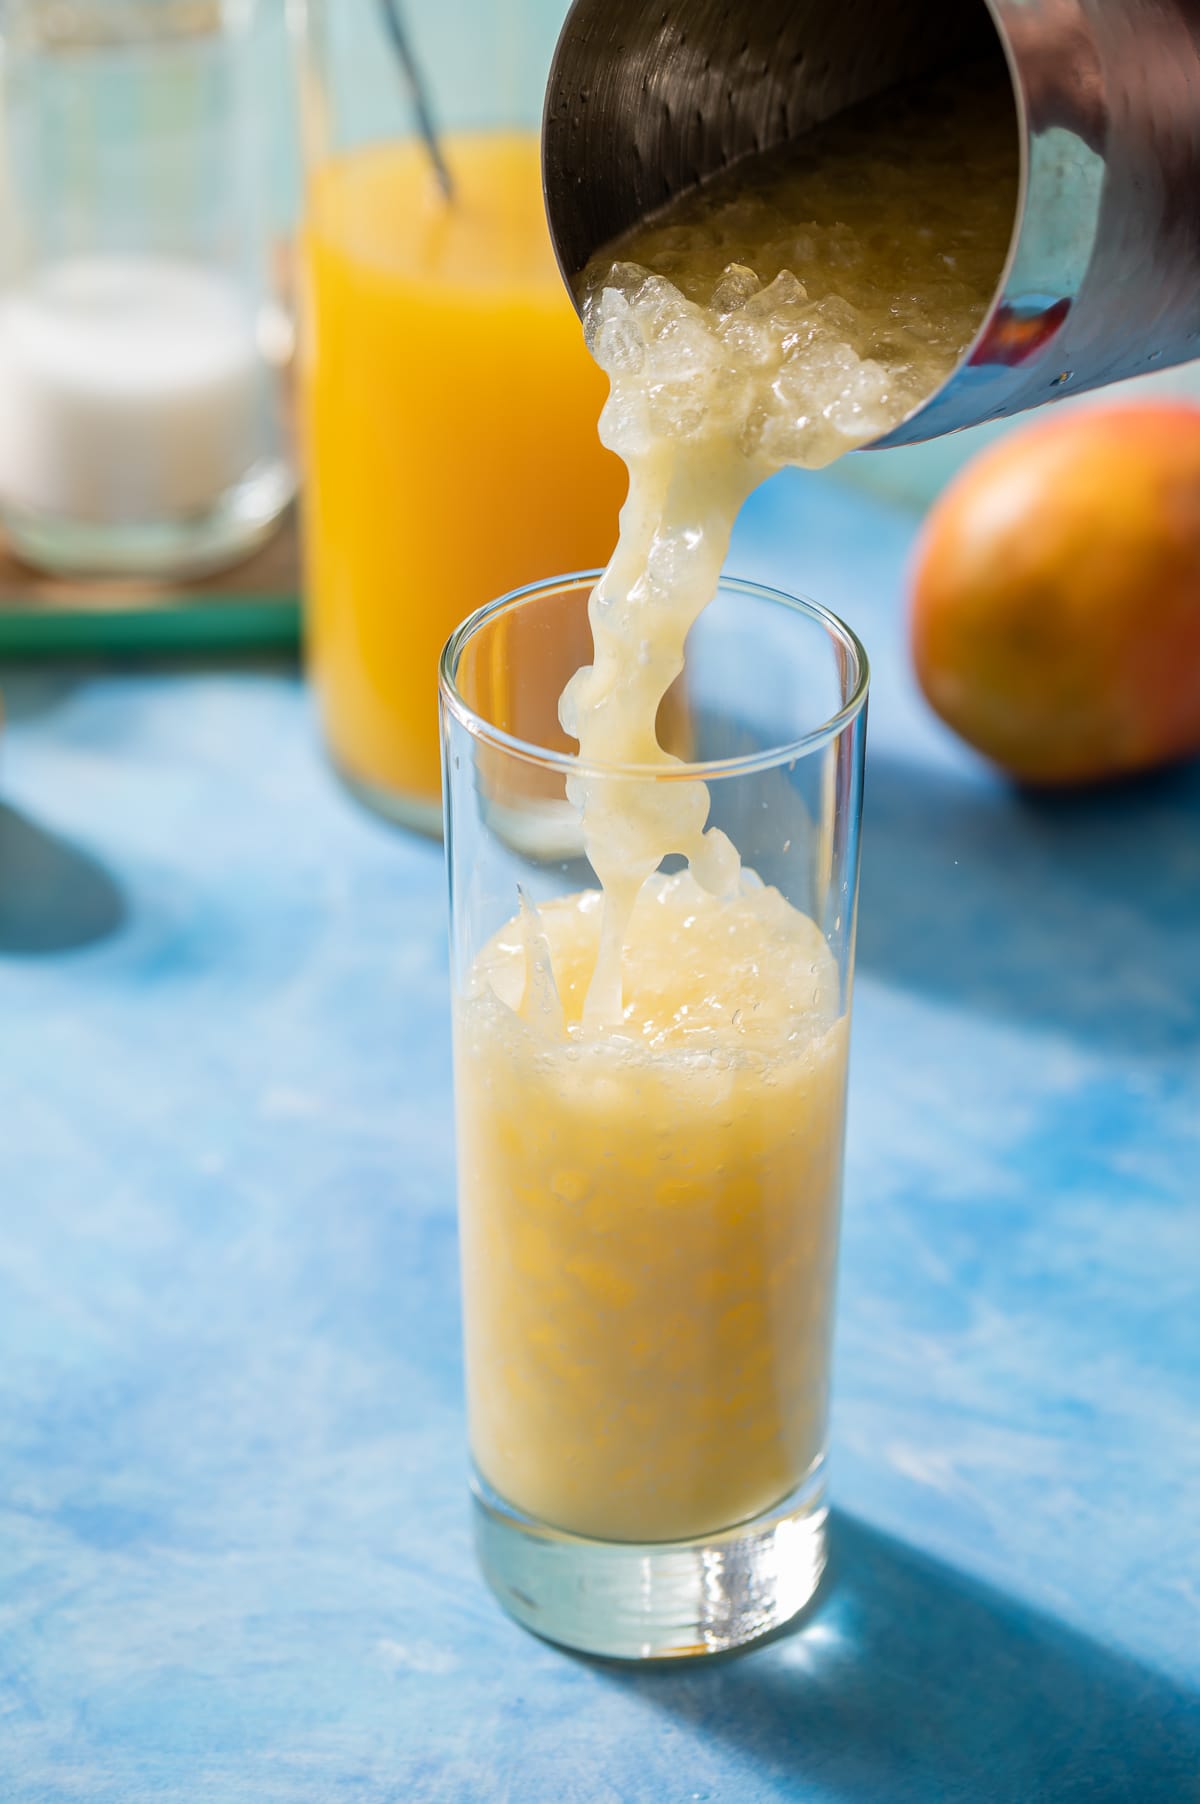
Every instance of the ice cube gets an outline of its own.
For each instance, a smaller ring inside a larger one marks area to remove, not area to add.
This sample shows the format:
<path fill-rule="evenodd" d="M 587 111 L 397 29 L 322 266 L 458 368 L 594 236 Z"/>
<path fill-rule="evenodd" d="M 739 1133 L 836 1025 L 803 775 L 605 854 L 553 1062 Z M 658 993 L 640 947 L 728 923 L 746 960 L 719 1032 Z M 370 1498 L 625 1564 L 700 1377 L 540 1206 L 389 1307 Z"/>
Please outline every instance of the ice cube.
<path fill-rule="evenodd" d="M 772 383 L 773 410 L 783 422 L 814 417 L 844 390 L 848 376 L 856 369 L 859 360 L 850 349 L 818 338 L 806 349 L 784 364 Z"/>
<path fill-rule="evenodd" d="M 769 330 L 780 356 L 786 360 L 794 357 L 808 347 L 821 332 L 821 322 L 809 306 L 790 306 L 778 310 L 769 323 Z"/>
<path fill-rule="evenodd" d="M 639 316 L 646 321 L 647 336 L 658 337 L 671 324 L 696 311 L 672 282 L 659 275 L 652 274 L 646 276 L 631 299 L 631 304 Z"/>
<path fill-rule="evenodd" d="M 743 312 L 734 312 L 722 320 L 720 330 L 721 341 L 727 352 L 735 359 L 738 371 L 765 365 L 771 361 L 774 351 L 771 332 L 766 322 L 748 316 Z"/>
<path fill-rule="evenodd" d="M 650 275 L 649 271 L 642 265 L 628 261 L 618 261 L 607 271 L 604 278 L 605 290 L 618 293 L 630 304 L 639 296 Z"/>
<path fill-rule="evenodd" d="M 550 1038 L 558 1039 L 565 1036 L 565 1018 L 553 970 L 549 943 L 540 912 L 523 887 L 518 883 L 519 919 L 525 966 L 525 988 L 521 1011 L 527 1021 Z"/>
<path fill-rule="evenodd" d="M 657 332 L 652 347 L 652 377 L 662 381 L 676 381 L 702 376 L 713 369 L 719 358 L 719 345 L 697 310 L 689 306 L 687 312 L 666 319 Z"/>
<path fill-rule="evenodd" d="M 811 312 L 822 332 L 842 343 L 853 344 L 861 328 L 861 317 L 856 308 L 840 296 L 830 295 L 815 304 Z"/>
<path fill-rule="evenodd" d="M 610 284 L 589 294 L 584 304 L 585 320 L 602 324 L 610 319 L 627 317 L 630 311 L 630 300 L 628 295 L 621 287 Z"/>
<path fill-rule="evenodd" d="M 790 417 L 773 414 L 766 417 L 759 440 L 758 454 L 771 464 L 778 466 L 793 465 L 808 466 L 820 435 L 820 424 L 805 414 L 797 414 Z"/>
<path fill-rule="evenodd" d="M 606 319 L 599 328 L 591 348 L 598 364 L 607 373 L 634 374 L 642 369 L 645 361 L 645 348 L 642 336 L 635 319 L 627 311 L 626 316 Z"/>
<path fill-rule="evenodd" d="M 698 883 L 711 894 L 729 899 L 737 893 L 741 868 L 739 855 L 729 838 L 721 829 L 714 827 L 704 832 L 698 846 L 691 854 L 691 870 Z"/>
<path fill-rule="evenodd" d="M 825 417 L 836 430 L 858 442 L 884 435 L 895 423 L 897 416 L 891 397 L 889 374 L 882 364 L 867 359 L 845 375 L 840 391 L 824 409 Z"/>
<path fill-rule="evenodd" d="M 709 306 L 721 315 L 732 313 L 742 308 L 761 288 L 760 280 L 753 270 L 744 265 L 733 263 L 728 265 L 714 287 Z"/>
<path fill-rule="evenodd" d="M 651 384 L 646 391 L 646 417 L 651 431 L 666 437 L 682 439 L 694 436 L 701 430 L 707 416 L 707 398 L 709 383 L 703 374 L 679 380 Z"/>
<path fill-rule="evenodd" d="M 783 268 L 770 284 L 760 289 L 746 304 L 747 311 L 752 312 L 755 317 L 768 318 L 780 309 L 802 305 L 808 297 L 805 287 L 791 271 Z"/>

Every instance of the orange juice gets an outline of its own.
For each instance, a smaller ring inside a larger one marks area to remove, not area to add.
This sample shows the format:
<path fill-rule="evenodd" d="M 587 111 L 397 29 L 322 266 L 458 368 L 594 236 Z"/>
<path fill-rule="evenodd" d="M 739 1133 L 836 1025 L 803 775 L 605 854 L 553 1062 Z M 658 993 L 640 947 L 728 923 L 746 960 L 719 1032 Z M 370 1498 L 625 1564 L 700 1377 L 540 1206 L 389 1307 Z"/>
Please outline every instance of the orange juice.
<path fill-rule="evenodd" d="M 554 263 L 543 214 L 536 133 L 451 135 L 443 146 L 457 189 L 451 205 L 441 198 L 420 143 L 375 144 L 332 159 L 310 176 L 303 258 L 305 325 L 301 362 L 307 471 L 306 544 L 309 657 L 326 739 L 341 772 L 412 817 L 437 821 L 440 784 L 436 702 L 436 658 L 449 633 L 474 607 L 526 581 L 602 563 L 610 552 L 626 480 L 619 461 L 597 444 L 595 422 L 606 392 Z"/>

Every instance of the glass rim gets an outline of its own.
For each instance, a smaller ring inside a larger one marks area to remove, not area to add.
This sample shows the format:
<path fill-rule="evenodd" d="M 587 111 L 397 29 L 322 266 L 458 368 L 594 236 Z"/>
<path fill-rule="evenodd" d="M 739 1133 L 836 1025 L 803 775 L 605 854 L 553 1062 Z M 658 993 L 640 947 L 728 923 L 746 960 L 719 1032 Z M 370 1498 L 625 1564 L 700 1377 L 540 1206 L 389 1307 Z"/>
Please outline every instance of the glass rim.
<path fill-rule="evenodd" d="M 477 741 L 526 762 L 576 776 L 664 781 L 708 780 L 766 770 L 811 754 L 837 738 L 861 712 L 868 696 L 870 669 L 866 651 L 854 630 L 824 605 L 747 579 L 721 576 L 717 591 L 742 594 L 776 605 L 817 625 L 848 654 L 853 667 L 848 697 L 839 709 L 805 734 L 760 751 L 720 760 L 658 764 L 632 763 L 602 764 L 525 740 L 490 722 L 469 705 L 457 685 L 457 669 L 466 646 L 488 623 L 538 596 L 557 590 L 592 588 L 604 572 L 595 569 L 538 580 L 505 593 L 474 610 L 450 635 L 439 657 L 439 695 L 445 709 Z"/>

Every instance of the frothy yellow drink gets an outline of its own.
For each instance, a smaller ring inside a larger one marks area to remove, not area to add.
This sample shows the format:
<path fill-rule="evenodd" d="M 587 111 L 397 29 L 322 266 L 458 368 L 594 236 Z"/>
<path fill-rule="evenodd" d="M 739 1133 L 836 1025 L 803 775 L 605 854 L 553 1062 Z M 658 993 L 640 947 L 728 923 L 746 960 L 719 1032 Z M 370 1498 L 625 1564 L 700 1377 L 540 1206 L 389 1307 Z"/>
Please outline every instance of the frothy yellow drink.
<path fill-rule="evenodd" d="M 872 103 L 786 152 L 739 165 L 591 263 L 582 288 L 588 343 L 611 384 L 600 436 L 628 465 L 630 483 L 617 549 L 589 604 L 594 659 L 567 685 L 559 713 L 582 758 L 568 786 L 600 888 L 520 914 L 478 957 L 455 1022 L 471 1446 L 484 1477 L 510 1502 L 564 1529 L 611 1540 L 656 1541 L 699 1536 L 747 1519 L 785 1498 L 822 1456 L 846 1059 L 848 985 L 819 926 L 742 866 L 734 845 L 708 823 L 709 793 L 702 780 L 603 782 L 589 768 L 636 765 L 666 772 L 675 761 L 655 735 L 660 703 L 682 668 L 688 631 L 715 590 L 736 513 L 751 489 L 783 464 L 816 467 L 888 431 L 947 376 L 978 327 L 1002 266 L 1014 209 L 1016 168 L 1011 117 L 970 92 L 956 102 L 934 91 Z M 687 860 L 683 874 L 661 875 L 668 854 Z"/>
<path fill-rule="evenodd" d="M 822 934 L 777 893 L 748 879 L 736 900 L 716 901 L 687 872 L 647 881 L 636 901 L 623 964 L 625 1006 L 619 1030 L 587 1032 L 581 1021 L 598 949 L 603 899 L 593 891 L 542 907 L 539 924 L 518 921 L 494 940 L 478 964 L 474 992 L 459 1011 L 457 1051 L 467 1344 L 473 1455 L 499 1493 L 543 1520 L 603 1539 L 660 1540 L 697 1535 L 756 1514 L 789 1491 L 820 1454 L 824 1438 L 825 1368 L 841 1155 L 845 1033 L 837 971 Z"/>

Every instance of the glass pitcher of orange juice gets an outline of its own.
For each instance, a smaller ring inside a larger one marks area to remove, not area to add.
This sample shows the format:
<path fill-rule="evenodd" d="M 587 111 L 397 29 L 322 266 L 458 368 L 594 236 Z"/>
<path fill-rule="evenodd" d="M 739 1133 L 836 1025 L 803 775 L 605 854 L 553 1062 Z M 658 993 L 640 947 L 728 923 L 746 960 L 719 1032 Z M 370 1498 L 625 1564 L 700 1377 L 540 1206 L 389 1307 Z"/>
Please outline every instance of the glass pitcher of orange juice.
<path fill-rule="evenodd" d="M 539 163 L 539 118 L 547 71 L 567 0 L 400 0 L 325 0 L 301 0 L 294 8 L 306 180 L 300 247 L 300 384 L 305 483 L 306 599 L 309 662 L 325 740 L 336 769 L 362 798 L 404 824 L 441 830 L 436 660 L 449 631 L 487 598 L 546 574 L 602 564 L 612 548 L 625 479 L 620 464 L 597 441 L 597 418 L 606 393 L 555 265 L 544 218 Z M 432 126 L 448 180 L 446 193 L 425 134 Z"/>

